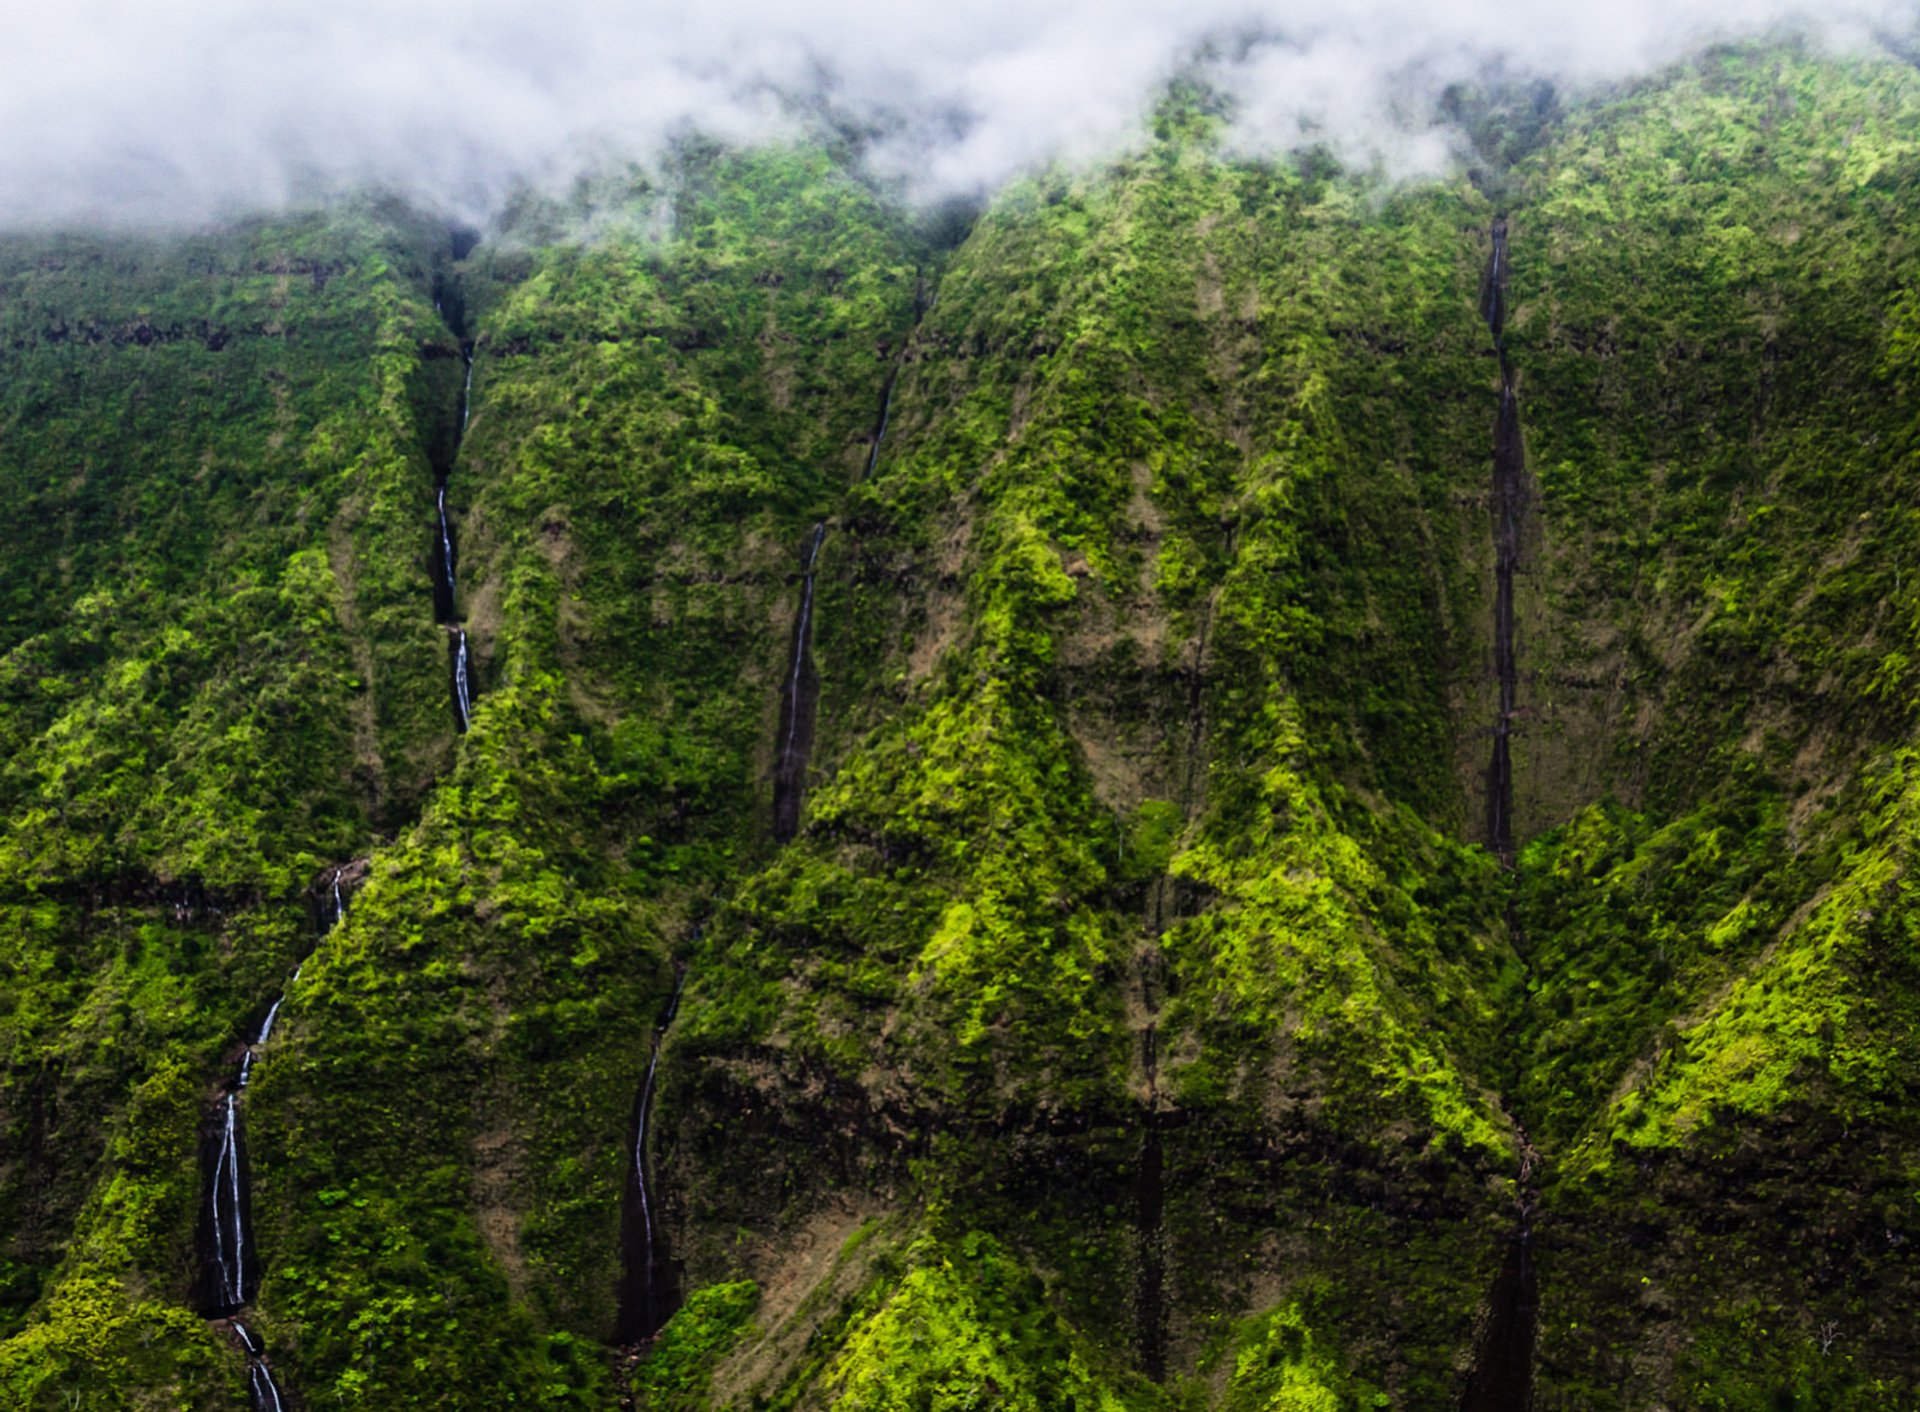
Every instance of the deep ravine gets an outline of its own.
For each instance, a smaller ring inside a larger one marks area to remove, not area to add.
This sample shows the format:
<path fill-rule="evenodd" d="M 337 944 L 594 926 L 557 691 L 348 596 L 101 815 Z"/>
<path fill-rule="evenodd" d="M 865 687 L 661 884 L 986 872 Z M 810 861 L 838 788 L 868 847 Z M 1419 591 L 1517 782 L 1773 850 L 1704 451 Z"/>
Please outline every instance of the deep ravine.
<path fill-rule="evenodd" d="M 251 1235 L 251 1174 L 247 1161 L 242 1118 L 244 1097 L 255 1064 L 270 1041 L 282 1008 L 305 963 L 294 966 L 286 988 L 272 1000 L 259 1026 L 244 1045 L 233 1077 L 224 1087 L 201 1132 L 203 1190 L 197 1238 L 198 1270 L 195 1285 L 195 1305 L 208 1319 L 225 1324 L 247 1358 L 249 1396 L 256 1412 L 281 1412 L 284 1402 L 262 1340 L 237 1316 L 251 1301 L 259 1283 L 260 1260 Z M 347 906 L 342 884 L 346 874 L 358 864 L 337 865 L 310 895 L 315 901 L 318 937 L 323 937 L 343 920 Z"/>
<path fill-rule="evenodd" d="M 1486 784 L 1486 843 L 1507 873 L 1514 869 L 1511 738 L 1518 707 L 1518 668 L 1515 635 L 1515 578 L 1521 564 L 1527 493 L 1516 371 L 1504 345 L 1510 271 L 1507 221 L 1499 216 L 1491 227 L 1491 250 L 1482 288 L 1479 310 L 1492 338 L 1501 380 L 1494 433 L 1492 511 L 1495 554 L 1494 668 L 1498 698 Z M 1533 1357 L 1538 1309 L 1533 1243 L 1534 1219 L 1539 1197 L 1539 1158 L 1524 1127 L 1514 1123 L 1520 1157 L 1513 1224 L 1505 1238 L 1501 1263 L 1488 1298 L 1487 1311 L 1461 1404 L 1462 1412 L 1528 1412 L 1532 1404 Z M 1508 908 L 1509 933 L 1515 937 L 1513 912 Z"/>

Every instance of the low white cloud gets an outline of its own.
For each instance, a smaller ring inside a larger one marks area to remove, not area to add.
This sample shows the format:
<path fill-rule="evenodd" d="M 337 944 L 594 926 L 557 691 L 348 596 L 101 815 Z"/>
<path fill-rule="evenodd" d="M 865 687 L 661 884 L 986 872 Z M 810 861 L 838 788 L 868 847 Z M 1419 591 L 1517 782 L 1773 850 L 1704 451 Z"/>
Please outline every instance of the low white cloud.
<path fill-rule="evenodd" d="M 1431 123 L 1434 94 L 1490 63 L 1575 84 L 1629 75 L 1714 39 L 1803 24 L 1834 44 L 1862 43 L 1883 24 L 1911 25 L 1911 0 L 1606 0 L 1606 4 L 1505 0 L 875 0 L 708 0 L 678 7 L 635 0 L 318 0 L 297 6 L 252 0 L 69 0 L 13 8 L 0 73 L 0 225 L 194 222 L 364 183 L 384 184 L 467 220 L 483 221 L 518 184 L 557 185 L 609 150 L 644 157 L 688 127 L 745 139 L 790 129 L 788 97 L 827 92 L 836 111 L 882 125 L 873 160 L 924 196 L 985 190 L 1039 161 L 1095 156 L 1131 141 L 1164 80 L 1209 45 L 1219 83 L 1239 98 L 1239 141 L 1248 147 L 1289 148 L 1310 135 L 1399 171 L 1430 171 L 1446 161 L 1454 143 Z"/>

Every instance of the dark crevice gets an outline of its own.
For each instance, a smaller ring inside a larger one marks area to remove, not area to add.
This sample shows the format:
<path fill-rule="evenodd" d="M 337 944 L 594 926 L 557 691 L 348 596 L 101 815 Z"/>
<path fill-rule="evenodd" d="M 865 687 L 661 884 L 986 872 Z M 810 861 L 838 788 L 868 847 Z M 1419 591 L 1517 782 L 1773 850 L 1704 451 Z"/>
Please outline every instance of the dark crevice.
<path fill-rule="evenodd" d="M 1136 1295 L 1137 1335 L 1142 1370 L 1149 1379 L 1160 1383 L 1166 1376 L 1167 1315 L 1165 1295 L 1164 1166 L 1162 1129 L 1157 1112 L 1149 1110 L 1143 1135 L 1137 1185 L 1138 1266 Z M 1152 1045 L 1152 1032 L 1149 1028 L 1145 1043 Z"/>
<path fill-rule="evenodd" d="M 1505 1254 L 1490 1297 L 1490 1314 L 1463 1402 L 1461 1412 L 1526 1412 L 1531 1406 L 1531 1370 L 1537 1311 L 1530 1231 L 1524 1228 L 1507 1239 Z"/>
<path fill-rule="evenodd" d="M 1538 1317 L 1537 1284 L 1533 1261 L 1533 1221 L 1538 1199 L 1538 1157 L 1524 1129 L 1516 1130 L 1521 1156 L 1514 1227 L 1505 1240 L 1502 1261 L 1489 1295 L 1487 1316 L 1476 1350 L 1476 1356 L 1461 1405 L 1462 1412 L 1530 1412 L 1533 1402 L 1533 1359 Z"/>

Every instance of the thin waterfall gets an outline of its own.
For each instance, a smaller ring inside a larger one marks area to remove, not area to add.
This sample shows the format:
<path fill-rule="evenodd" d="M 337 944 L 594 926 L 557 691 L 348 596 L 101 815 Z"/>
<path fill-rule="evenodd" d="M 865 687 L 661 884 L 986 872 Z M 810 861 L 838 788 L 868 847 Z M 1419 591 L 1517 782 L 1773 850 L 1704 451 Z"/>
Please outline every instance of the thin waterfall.
<path fill-rule="evenodd" d="M 457 558 L 447 505 L 448 482 L 470 424 L 475 345 L 472 340 L 462 337 L 460 345 L 465 367 L 457 412 L 457 429 L 447 461 L 436 468 L 436 502 L 438 535 L 436 549 L 437 571 L 434 586 L 436 619 L 450 628 L 452 702 L 457 732 L 464 734 L 470 728 L 472 709 L 472 675 L 467 637 L 460 623 L 456 576 Z"/>
<path fill-rule="evenodd" d="M 669 1004 L 656 1029 L 654 1041 L 635 1110 L 630 1192 L 623 1224 L 622 1242 L 626 1266 L 622 1281 L 617 1338 L 623 1342 L 638 1342 L 655 1334 L 671 1314 L 676 1290 L 659 1228 L 647 1156 L 658 1065 L 666 1037 L 676 1017 L 685 981 L 685 970 L 680 971 Z"/>
<path fill-rule="evenodd" d="M 812 746 L 817 694 L 810 648 L 815 598 L 817 557 L 827 530 L 824 521 L 813 526 L 803 557 L 804 578 L 801 605 L 795 622 L 790 668 L 783 693 L 782 725 L 775 765 L 774 794 L 774 834 L 777 841 L 786 842 L 797 832 L 807 766 Z"/>
<path fill-rule="evenodd" d="M 863 473 L 863 479 L 869 480 L 873 477 L 884 440 L 889 426 L 891 404 L 898 371 L 887 379 L 884 389 L 880 414 Z"/>
<path fill-rule="evenodd" d="M 249 1395 L 256 1412 L 284 1412 L 284 1405 L 270 1368 L 264 1361 L 255 1360 L 249 1363 Z"/>
<path fill-rule="evenodd" d="M 207 1175 L 201 1218 L 201 1273 L 197 1285 L 199 1307 L 210 1317 L 231 1319 L 230 1327 L 247 1358 L 249 1398 L 256 1412 L 284 1412 L 285 1402 L 266 1358 L 264 1344 L 246 1324 L 233 1316 L 250 1302 L 257 1284 L 259 1261 L 251 1240 L 250 1180 L 241 1119 L 241 1100 L 250 1083 L 254 1064 L 273 1035 L 277 1019 L 304 966 L 296 963 L 286 989 L 272 1000 L 258 1027 L 245 1044 L 235 1076 L 216 1105 L 203 1161 Z M 339 925 L 347 910 L 342 866 L 334 868 L 327 882 L 320 908 L 319 931 L 323 936 Z"/>
<path fill-rule="evenodd" d="M 248 1381 L 249 1397 L 255 1412 L 284 1412 L 284 1402 L 265 1357 L 264 1345 L 243 1322 L 235 1318 L 232 1322 L 232 1330 L 248 1358 Z"/>
<path fill-rule="evenodd" d="M 462 351 L 465 367 L 460 409 L 460 432 L 463 439 L 468 428 L 471 410 L 471 395 L 474 370 L 474 344 L 470 339 L 462 342 Z"/>
<path fill-rule="evenodd" d="M 471 722 L 473 685 L 467 642 L 461 620 L 457 586 L 457 549 L 448 502 L 449 484 L 470 427 L 477 342 L 467 334 L 465 295 L 455 274 L 436 278 L 435 308 L 457 343 L 463 366 L 459 393 L 449 434 L 436 439 L 429 449 L 436 489 L 436 527 L 432 553 L 435 621 L 449 628 L 451 700 L 457 732 L 465 734 Z M 470 252 L 472 243 L 456 238 L 452 248 L 456 260 Z"/>
<path fill-rule="evenodd" d="M 246 1302 L 247 1223 L 245 1213 L 238 1128 L 237 1091 L 228 1091 L 222 1106 L 223 1115 L 211 1195 L 215 1261 L 218 1273 L 218 1296 L 223 1305 L 236 1308 Z"/>
<path fill-rule="evenodd" d="M 471 695 L 470 668 L 467 637 L 463 629 L 454 629 L 453 695 L 458 730 L 464 734 L 469 728 L 471 717 Z"/>
<path fill-rule="evenodd" d="M 439 539 L 436 584 L 436 612 L 441 622 L 451 621 L 457 600 L 456 575 L 456 560 L 446 504 L 446 486 L 443 481 L 436 490 Z"/>

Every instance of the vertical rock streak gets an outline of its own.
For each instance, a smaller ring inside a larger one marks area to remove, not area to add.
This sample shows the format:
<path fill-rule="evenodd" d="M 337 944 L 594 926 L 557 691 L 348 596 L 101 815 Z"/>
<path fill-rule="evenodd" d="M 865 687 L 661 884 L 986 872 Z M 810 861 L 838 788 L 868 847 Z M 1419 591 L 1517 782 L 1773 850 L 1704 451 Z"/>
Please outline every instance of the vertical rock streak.
<path fill-rule="evenodd" d="M 1508 271 L 1507 228 L 1504 220 L 1496 220 L 1492 230 L 1492 248 L 1481 295 L 1481 312 L 1494 341 L 1501 382 L 1493 455 L 1493 503 L 1496 583 L 1494 637 L 1494 668 L 1499 691 L 1487 783 L 1486 824 L 1488 847 L 1510 868 L 1513 858 L 1511 734 L 1517 707 L 1518 671 L 1515 644 L 1514 585 L 1522 554 L 1522 517 L 1525 509 L 1524 462 L 1515 370 L 1504 348 Z"/>
<path fill-rule="evenodd" d="M 801 606 L 795 622 L 790 667 L 783 693 L 782 726 L 775 766 L 774 795 L 774 834 L 777 841 L 786 842 L 797 832 L 806 771 L 812 745 L 818 685 L 813 681 L 810 645 L 814 607 L 817 557 L 827 529 L 821 521 L 811 531 L 803 562 L 804 576 Z"/>
<path fill-rule="evenodd" d="M 1496 218 L 1491 230 L 1492 248 L 1481 293 L 1480 312 L 1492 336 L 1500 374 L 1500 398 L 1493 449 L 1493 508 L 1496 576 L 1494 658 L 1498 703 L 1487 782 L 1487 844 L 1508 870 L 1513 867 L 1511 728 L 1517 709 L 1514 582 L 1521 560 L 1526 493 L 1516 373 L 1504 347 L 1509 272 L 1507 224 Z M 1532 1367 L 1537 1317 L 1537 1299 L 1531 1240 L 1535 1197 L 1533 1149 L 1523 1130 L 1519 1134 L 1521 1161 L 1516 1216 L 1488 1302 L 1488 1313 L 1461 1405 L 1462 1412 L 1528 1412 L 1532 1404 Z"/>

